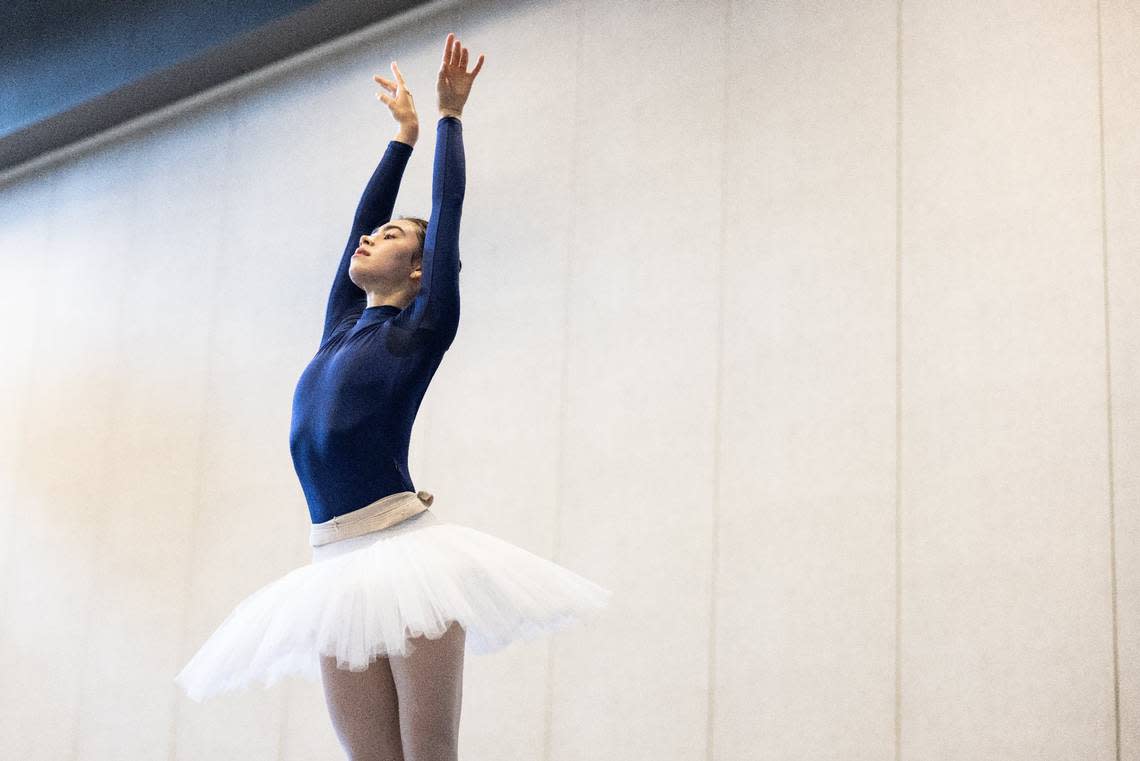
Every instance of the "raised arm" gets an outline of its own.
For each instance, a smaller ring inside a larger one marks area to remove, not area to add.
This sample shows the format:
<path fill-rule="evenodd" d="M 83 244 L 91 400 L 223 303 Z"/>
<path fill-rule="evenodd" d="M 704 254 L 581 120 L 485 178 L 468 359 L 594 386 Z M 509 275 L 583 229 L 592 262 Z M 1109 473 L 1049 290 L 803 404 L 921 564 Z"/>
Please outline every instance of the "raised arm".
<path fill-rule="evenodd" d="M 440 348 L 446 350 L 455 338 L 459 320 L 458 240 L 466 177 L 461 115 L 475 78 L 482 67 L 485 57 L 481 54 L 472 71 L 467 72 L 468 50 L 450 33 L 446 39 L 437 82 L 438 105 L 441 117 L 437 123 L 436 147 L 433 172 L 432 207 L 422 258 L 420 290 L 409 305 L 394 319 L 395 324 L 416 334 L 425 330 Z"/>
<path fill-rule="evenodd" d="M 393 81 L 374 74 L 373 80 L 388 92 L 377 93 L 377 98 L 387 105 L 400 127 L 396 138 L 389 142 L 385 153 L 368 182 L 358 203 L 348 238 L 329 293 L 321 342 L 325 343 L 337 326 L 355 312 L 362 312 L 366 303 L 366 294 L 350 280 L 349 271 L 352 258 L 362 236 L 390 221 L 400 182 L 418 135 L 419 123 L 413 100 L 396 61 L 392 61 Z"/>
<path fill-rule="evenodd" d="M 328 296 L 322 341 L 324 343 L 337 325 L 355 311 L 362 311 L 366 301 L 366 294 L 350 280 L 348 272 L 353 254 L 359 244 L 361 236 L 390 221 L 403 173 L 413 149 L 412 145 L 393 139 L 388 145 L 385 153 L 366 185 L 356 209 L 347 241 Z"/>
<path fill-rule="evenodd" d="M 462 138 L 462 124 L 458 116 L 448 115 L 438 119 L 432 188 L 432 209 L 424 244 L 420 290 L 412 301 L 400 314 L 395 324 L 409 331 L 427 330 L 432 332 L 434 340 L 445 348 L 451 344 L 457 330 L 459 315 L 459 258 L 458 239 L 465 188 L 465 157 Z"/>

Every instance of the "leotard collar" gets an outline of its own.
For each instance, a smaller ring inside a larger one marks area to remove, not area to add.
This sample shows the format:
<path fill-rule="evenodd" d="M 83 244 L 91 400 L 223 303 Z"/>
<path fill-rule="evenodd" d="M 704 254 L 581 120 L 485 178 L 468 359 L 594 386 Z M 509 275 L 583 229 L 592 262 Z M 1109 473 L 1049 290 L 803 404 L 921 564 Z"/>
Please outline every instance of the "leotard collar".
<path fill-rule="evenodd" d="M 402 311 L 400 307 L 394 305 L 384 304 L 365 308 L 360 319 L 361 322 L 371 323 L 376 322 L 382 322 Z"/>

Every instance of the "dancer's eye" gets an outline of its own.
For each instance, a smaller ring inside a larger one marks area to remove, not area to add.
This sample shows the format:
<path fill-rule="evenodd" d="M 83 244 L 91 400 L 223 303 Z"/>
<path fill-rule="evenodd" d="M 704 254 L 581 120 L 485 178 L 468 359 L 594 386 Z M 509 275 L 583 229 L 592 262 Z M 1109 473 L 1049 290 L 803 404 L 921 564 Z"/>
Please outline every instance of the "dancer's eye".
<path fill-rule="evenodd" d="M 385 239 L 388 239 L 390 237 L 395 237 L 395 236 L 390 234 L 386 234 L 385 237 Z"/>

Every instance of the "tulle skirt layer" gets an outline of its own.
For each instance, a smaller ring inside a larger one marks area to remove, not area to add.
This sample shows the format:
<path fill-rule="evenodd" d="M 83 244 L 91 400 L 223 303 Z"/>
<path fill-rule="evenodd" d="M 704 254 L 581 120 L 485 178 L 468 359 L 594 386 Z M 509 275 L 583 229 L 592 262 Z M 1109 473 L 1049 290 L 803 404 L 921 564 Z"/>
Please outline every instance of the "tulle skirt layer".
<path fill-rule="evenodd" d="M 494 653 L 512 642 L 555 631 L 606 607 L 612 592 L 570 570 L 492 535 L 443 519 L 433 507 L 394 526 L 314 547 L 312 563 L 295 569 L 248 596 L 236 606 L 174 679 L 191 698 L 197 701 L 259 683 L 268 687 L 288 675 L 320 680 L 319 655 L 335 656 L 338 667 L 361 672 L 375 657 L 407 654 L 414 649 L 413 637 L 439 638 L 453 621 L 465 628 L 466 654 Z"/>

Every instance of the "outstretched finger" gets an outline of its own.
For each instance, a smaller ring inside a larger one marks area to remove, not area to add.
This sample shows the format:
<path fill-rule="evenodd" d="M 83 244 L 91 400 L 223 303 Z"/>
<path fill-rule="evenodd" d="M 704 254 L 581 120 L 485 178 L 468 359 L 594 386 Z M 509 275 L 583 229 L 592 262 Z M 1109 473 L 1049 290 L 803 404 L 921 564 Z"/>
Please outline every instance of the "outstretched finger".
<path fill-rule="evenodd" d="M 455 36 L 454 33 L 449 33 L 445 41 L 442 63 L 445 67 L 451 65 L 452 44 Z"/>
<path fill-rule="evenodd" d="M 400 71 L 396 61 L 393 61 L 391 66 L 395 74 L 400 85 L 406 86 L 405 79 Z"/>
<path fill-rule="evenodd" d="M 475 67 L 471 73 L 472 79 L 476 76 L 480 70 L 483 64 L 484 60 L 484 56 L 482 53 L 477 61 L 477 62 Z"/>
<path fill-rule="evenodd" d="M 395 87 L 395 83 L 382 77 L 378 75 L 374 75 L 374 80 L 382 86 L 390 91 L 394 91 Z"/>
<path fill-rule="evenodd" d="M 469 52 L 467 48 L 461 46 L 461 55 L 459 65 L 462 71 L 466 72 L 469 56 Z"/>

